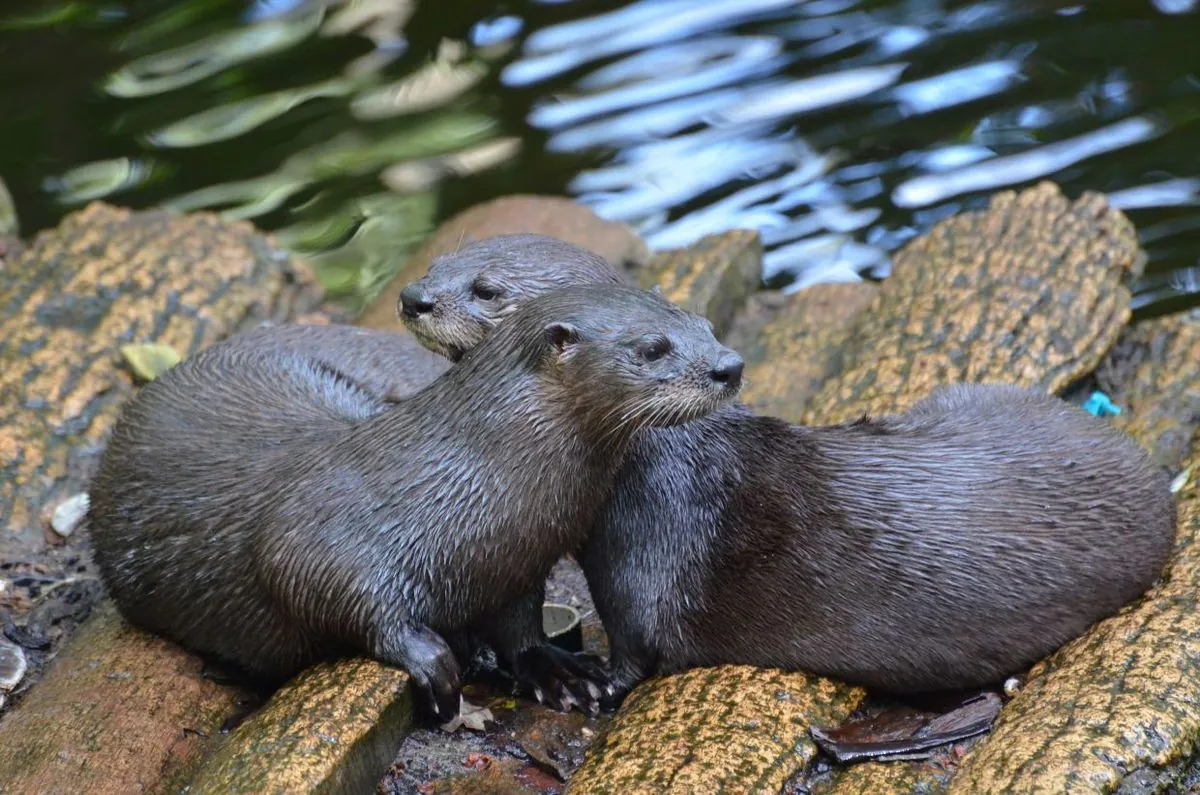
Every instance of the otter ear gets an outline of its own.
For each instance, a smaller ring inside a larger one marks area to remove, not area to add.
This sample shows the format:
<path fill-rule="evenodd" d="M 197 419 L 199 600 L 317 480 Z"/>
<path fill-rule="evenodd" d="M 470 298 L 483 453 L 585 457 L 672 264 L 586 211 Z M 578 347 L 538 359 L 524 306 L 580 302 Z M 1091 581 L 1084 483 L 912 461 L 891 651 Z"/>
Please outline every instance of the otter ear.
<path fill-rule="evenodd" d="M 561 322 L 552 322 L 543 327 L 543 333 L 546 340 L 561 355 L 566 352 L 568 348 L 579 341 L 579 334 L 577 329 L 569 323 Z"/>

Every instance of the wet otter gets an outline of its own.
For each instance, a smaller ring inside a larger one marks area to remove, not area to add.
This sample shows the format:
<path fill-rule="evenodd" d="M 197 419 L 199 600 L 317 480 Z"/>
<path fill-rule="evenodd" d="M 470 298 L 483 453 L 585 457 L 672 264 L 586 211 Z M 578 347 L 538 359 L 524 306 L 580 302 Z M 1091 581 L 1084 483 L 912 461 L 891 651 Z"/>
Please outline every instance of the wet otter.
<path fill-rule="evenodd" d="M 741 360 L 715 340 L 706 321 L 632 286 L 567 288 L 526 302 L 477 348 L 428 387 L 404 401 L 389 404 L 311 358 L 233 338 L 203 350 L 149 384 L 124 408 L 91 489 L 89 521 L 96 558 L 111 595 L 130 621 L 260 675 L 282 677 L 321 657 L 360 651 L 407 670 L 431 710 L 445 721 L 459 710 L 458 665 L 445 636 L 474 631 L 488 639 L 521 680 L 540 689 L 594 674 L 544 642 L 541 625 L 542 582 L 556 559 L 578 545 L 619 467 L 629 440 L 641 427 L 690 421 L 734 399 L 740 385 Z"/>
<path fill-rule="evenodd" d="M 585 249 L 551 237 L 533 234 L 511 234 L 495 236 L 464 246 L 454 253 L 440 256 L 432 261 L 424 277 L 406 286 L 401 292 L 398 310 L 405 325 L 424 346 L 455 361 L 480 342 L 492 328 L 524 301 L 558 288 L 576 285 L 624 283 L 624 279 L 605 259 Z"/>
<path fill-rule="evenodd" d="M 827 427 L 803 427 L 755 415 L 743 406 L 731 406 L 690 425 L 640 433 L 581 558 L 599 614 L 610 636 L 615 682 L 626 690 L 648 675 L 698 666 L 739 663 L 811 671 L 898 693 L 964 688 L 996 682 L 1041 658 L 1142 593 L 1159 575 L 1173 541 L 1174 509 L 1168 479 L 1133 441 L 1101 420 L 1056 398 L 1009 386 L 976 384 L 941 387 L 904 414 Z"/>
<path fill-rule="evenodd" d="M 616 680 L 626 690 L 646 676 L 698 665 L 742 663 L 808 670 L 900 692 L 968 687 L 1001 678 L 1042 657 L 1142 592 L 1158 576 L 1173 538 L 1174 510 L 1167 481 L 1132 440 L 1081 410 L 1053 397 L 1001 385 L 963 385 L 939 389 L 904 415 L 827 428 L 796 427 L 735 404 L 689 425 L 640 433 L 585 547 L 578 554 L 610 640 Z M 437 349 L 458 324 L 454 302 L 423 301 L 424 339 Z M 509 267 L 512 279 L 550 267 L 532 251 L 513 250 L 525 267 Z M 459 262 L 454 277 L 460 286 L 473 283 L 469 262 Z M 430 273 L 423 295 L 438 293 L 438 274 Z"/>

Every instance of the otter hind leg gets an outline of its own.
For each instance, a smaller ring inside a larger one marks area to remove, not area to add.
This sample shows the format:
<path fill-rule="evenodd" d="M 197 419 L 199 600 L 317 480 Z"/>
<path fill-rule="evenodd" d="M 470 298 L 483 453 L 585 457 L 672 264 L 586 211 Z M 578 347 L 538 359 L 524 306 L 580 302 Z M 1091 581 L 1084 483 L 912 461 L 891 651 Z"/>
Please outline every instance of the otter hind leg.
<path fill-rule="evenodd" d="M 602 660 L 594 655 L 567 651 L 545 641 L 520 651 L 513 662 L 513 673 L 518 682 L 532 690 L 537 700 L 556 710 L 568 711 L 572 705 L 589 714 L 597 714 L 603 701 L 613 690 Z"/>
<path fill-rule="evenodd" d="M 566 651 L 551 644 L 545 636 L 542 620 L 542 607 L 544 600 L 544 583 L 540 582 L 521 597 L 480 624 L 480 631 L 496 652 L 501 662 L 524 689 L 532 692 L 538 701 L 560 711 L 567 711 L 573 706 L 593 715 L 600 709 L 600 700 L 612 691 L 607 672 L 600 659 L 594 655 Z"/>

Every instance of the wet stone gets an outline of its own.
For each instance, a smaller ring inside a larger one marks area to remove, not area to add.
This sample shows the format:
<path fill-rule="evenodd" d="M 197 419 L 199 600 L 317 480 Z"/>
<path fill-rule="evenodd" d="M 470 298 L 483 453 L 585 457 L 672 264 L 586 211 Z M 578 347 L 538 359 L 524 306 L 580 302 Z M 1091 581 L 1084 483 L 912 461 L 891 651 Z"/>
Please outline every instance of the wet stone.
<path fill-rule="evenodd" d="M 17 687 L 24 677 L 27 667 L 26 655 L 23 648 L 10 640 L 0 633 L 0 698 Z"/>

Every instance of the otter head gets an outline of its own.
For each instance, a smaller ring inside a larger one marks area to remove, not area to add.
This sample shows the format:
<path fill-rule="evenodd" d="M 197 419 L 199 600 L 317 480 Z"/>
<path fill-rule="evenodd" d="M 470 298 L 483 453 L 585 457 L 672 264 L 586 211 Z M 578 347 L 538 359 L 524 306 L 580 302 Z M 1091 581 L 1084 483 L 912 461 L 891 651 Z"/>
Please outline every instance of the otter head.
<path fill-rule="evenodd" d="M 401 294 L 398 309 L 404 323 L 422 345 L 454 361 L 479 344 L 488 333 L 523 302 L 556 289 L 579 285 L 623 283 L 621 275 L 603 258 L 585 249 L 548 236 L 531 234 L 511 234 L 492 237 L 466 245 L 456 252 L 440 256 L 432 261 L 425 276 L 405 287 Z"/>
<path fill-rule="evenodd" d="M 515 313 L 513 323 L 529 330 L 528 338 L 541 337 L 530 344 L 540 352 L 531 358 L 541 375 L 569 400 L 586 433 L 594 438 L 626 437 L 643 427 L 673 425 L 697 419 L 736 399 L 741 387 L 743 362 L 739 354 L 717 342 L 708 320 L 678 308 L 657 293 L 629 286 L 595 285 L 563 289 L 532 300 Z"/>

